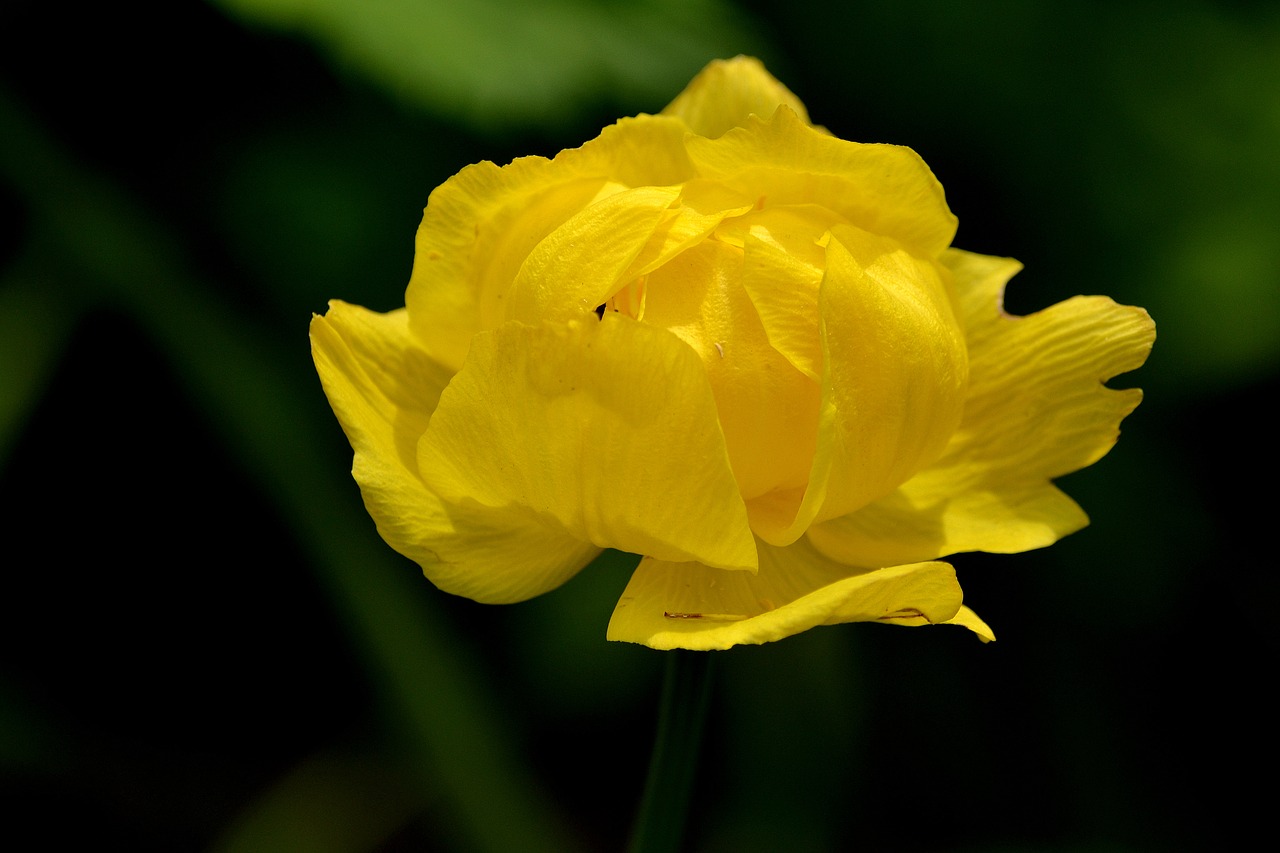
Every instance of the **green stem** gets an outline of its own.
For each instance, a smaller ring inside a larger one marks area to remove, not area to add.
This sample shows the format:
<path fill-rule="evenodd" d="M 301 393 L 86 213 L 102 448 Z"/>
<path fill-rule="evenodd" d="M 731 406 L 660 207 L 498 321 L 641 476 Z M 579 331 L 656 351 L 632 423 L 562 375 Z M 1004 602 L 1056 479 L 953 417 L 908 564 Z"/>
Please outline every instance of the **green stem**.
<path fill-rule="evenodd" d="M 645 789 L 628 853 L 676 853 L 680 848 L 690 803 L 703 729 L 711 691 L 711 653 L 674 650 L 669 652 L 663 686 L 657 733 Z"/>

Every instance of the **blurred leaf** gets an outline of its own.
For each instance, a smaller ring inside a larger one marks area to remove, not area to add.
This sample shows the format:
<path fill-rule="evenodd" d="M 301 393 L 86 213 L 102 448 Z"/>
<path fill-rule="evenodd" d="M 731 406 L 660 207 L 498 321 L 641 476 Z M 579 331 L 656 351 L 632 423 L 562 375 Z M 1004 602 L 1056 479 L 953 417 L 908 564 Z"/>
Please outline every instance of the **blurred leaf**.
<path fill-rule="evenodd" d="M 0 364 L 4 365 L 0 391 L 0 465 L 5 459 L 27 415 L 38 399 L 76 319 L 77 311 L 69 307 L 56 293 L 36 285 L 33 279 L 27 277 L 29 271 L 10 271 L 0 291 Z"/>
<path fill-rule="evenodd" d="M 345 300 L 381 309 L 401 305 L 413 258 L 414 235 L 430 191 L 473 156 L 434 123 L 407 119 L 383 102 L 330 99 L 322 110 L 280 114 L 270 123 L 224 147 L 209 185 L 211 205 L 224 246 L 252 271 L 255 284 L 274 298 L 283 318 L 295 323 L 300 308 L 323 311 L 325 297 L 341 295 Z"/>
<path fill-rule="evenodd" d="M 1112 13 L 1117 26 L 1109 31 L 1106 60 L 1099 64 L 1119 95 L 1114 114 L 1131 126 L 1136 150 L 1115 151 L 1101 170 L 1099 216 L 1145 254 L 1150 266 L 1143 297 L 1162 331 L 1157 350 L 1168 349 L 1173 392 L 1201 391 L 1219 382 L 1245 383 L 1280 369 L 1280 242 L 1275 239 L 1280 223 L 1280 73 L 1280 17 L 1275 6 L 1258 6 L 1256 15 L 1232 14 L 1198 3 L 1162 19 L 1158 28 L 1147 28 L 1149 11 L 1141 6 Z"/>
<path fill-rule="evenodd" d="M 414 814 L 416 804 L 407 787 L 396 778 L 393 769 L 364 756 L 329 754 L 315 756 L 294 768 L 253 804 L 212 849 L 217 853 L 361 853 L 378 848 Z"/>
<path fill-rule="evenodd" d="M 296 344 L 285 349 L 269 331 L 229 311 L 216 297 L 216 288 L 194 276 L 162 223 L 111 182 L 80 167 L 0 90 L 0 177 L 10 182 L 30 203 L 33 227 L 80 273 L 79 282 L 131 313 L 165 351 L 195 401 L 276 501 L 306 549 L 388 703 L 388 714 L 404 736 L 405 760 L 415 765 L 421 801 L 447 800 L 441 816 L 464 849 L 562 852 L 576 849 L 573 837 L 521 761 L 505 722 L 485 689 L 481 667 L 444 627 L 423 592 L 424 580 L 375 537 L 340 460 L 315 464 L 332 455 L 334 424 L 325 409 L 305 348 L 305 326 L 299 325 Z"/>
<path fill-rule="evenodd" d="M 644 103 L 660 110 L 709 59 L 758 50 L 760 42 L 739 11 L 721 0 L 640 0 L 631 3 L 600 0 L 381 0 L 213 0 L 244 20 L 305 35 L 338 61 L 411 102 L 482 128 L 560 122 L 595 101 Z"/>
<path fill-rule="evenodd" d="M 383 187 L 369 175 L 371 169 L 380 171 L 383 163 L 365 164 L 345 152 L 335 152 L 332 138 L 321 143 L 313 134 L 263 134 L 251 139 L 236 153 L 217 188 L 216 206 L 227 237 L 227 245 L 253 267 L 268 292 L 275 296 L 283 314 L 296 314 L 300 305 L 321 311 L 316 294 L 338 294 L 359 302 L 358 296 L 380 285 L 399 299 L 410 274 L 413 224 L 399 221 Z M 420 187 L 419 210 L 431 187 Z M 400 251 L 385 251 L 389 242 Z"/>
<path fill-rule="evenodd" d="M 1202 211 L 1174 231 L 1157 272 L 1167 290 L 1157 322 L 1167 323 L 1166 345 L 1175 348 L 1171 356 L 1181 381 L 1201 391 L 1225 379 L 1241 383 L 1257 380 L 1280 367 L 1280 243 L 1274 237 L 1280 230 L 1280 209 L 1268 210 L 1266 205 L 1244 202 L 1226 211 Z M 1280 150 L 1280 134 L 1276 135 L 1276 150 Z"/>
<path fill-rule="evenodd" d="M 974 251 L 1016 256 L 1027 265 L 1007 293 L 1011 310 L 1021 314 L 1077 293 L 1100 293 L 1147 308 L 1157 323 L 1158 338 L 1151 362 L 1128 381 L 1166 399 L 1188 399 L 1221 384 L 1241 385 L 1280 370 L 1280 239 L 1280 121 L 1280 6 L 1274 3 L 1179 0 L 1155 6 L 1146 2 L 1088 3 L 1058 0 L 974 4 L 905 0 L 896 3 L 852 4 L 814 0 L 825 26 L 812 29 L 796 18 L 790 48 L 802 47 L 812 87 L 795 86 L 816 118 L 844 136 L 906 144 L 918 150 L 937 173 L 960 220 L 958 245 Z M 875 32 L 850 51 L 848 32 Z M 908 45 L 912 61 L 900 61 Z"/>

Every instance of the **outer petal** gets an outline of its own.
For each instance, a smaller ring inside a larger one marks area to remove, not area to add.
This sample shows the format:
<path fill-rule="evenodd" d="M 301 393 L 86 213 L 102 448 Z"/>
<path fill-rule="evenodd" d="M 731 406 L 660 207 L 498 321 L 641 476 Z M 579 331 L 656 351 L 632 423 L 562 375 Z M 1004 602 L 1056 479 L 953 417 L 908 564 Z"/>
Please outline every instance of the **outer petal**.
<path fill-rule="evenodd" d="M 696 133 L 705 137 L 716 138 L 735 127 L 743 126 L 751 115 L 769 119 L 779 105 L 786 105 L 807 124 L 808 116 L 803 103 L 768 72 L 757 58 L 739 56 L 729 60 L 716 60 L 707 65 L 675 100 L 663 110 L 663 114 L 679 117 Z"/>
<path fill-rule="evenodd" d="M 1000 306 L 1004 284 L 1020 267 L 1016 261 L 952 251 L 945 258 L 955 275 L 970 353 L 970 385 L 963 420 L 944 456 L 887 497 L 855 513 L 813 528 L 809 536 L 820 550 L 839 559 L 870 565 L 925 559 L 965 551 L 1012 553 L 1047 545 L 1088 523 L 1077 505 L 1048 482 L 1052 479 L 1087 466 L 1103 456 L 1117 440 L 1119 422 L 1139 404 L 1141 391 L 1107 389 L 1102 382 L 1143 364 L 1154 341 L 1154 325 L 1143 309 L 1118 305 L 1105 297 L 1076 297 L 1024 318 L 1004 314 Z"/>
<path fill-rule="evenodd" d="M 756 569 L 755 549 L 717 420 L 711 390 L 698 356 L 672 334 L 611 313 L 599 320 L 535 326 L 512 323 L 476 337 L 466 363 L 444 394 L 418 451 L 424 479 L 450 509 L 488 508 L 523 512 L 595 545 L 672 560 L 697 560 L 728 569 Z"/>
<path fill-rule="evenodd" d="M 686 143 L 690 159 L 700 175 L 760 201 L 763 206 L 811 204 L 827 208 L 866 231 L 891 237 L 924 256 L 935 257 L 951 244 L 957 221 L 947 206 L 941 185 L 918 155 L 908 147 L 854 143 L 826 135 L 805 123 L 793 110 L 783 106 L 767 121 L 755 117 L 716 140 L 690 136 Z"/>
<path fill-rule="evenodd" d="M 960 419 L 968 373 L 963 337 L 953 313 L 945 283 L 935 265 L 908 252 L 894 241 L 845 226 L 836 226 L 828 247 L 826 273 L 819 296 L 823 352 L 822 406 L 811 476 L 802 500 L 780 493 L 748 504 L 756 534 L 777 546 L 792 543 L 814 522 L 845 515 L 886 494 L 940 454 Z"/>
<path fill-rule="evenodd" d="M 353 473 L 380 534 L 397 551 L 419 563 L 427 577 L 443 590 L 488 602 L 518 601 L 555 587 L 590 561 L 600 550 L 524 513 L 446 507 L 417 474 L 416 449 L 451 373 L 430 359 L 412 338 L 404 309 L 382 315 L 334 300 L 326 316 L 313 318 L 311 329 L 313 356 L 326 394 L 355 451 Z"/>
<path fill-rule="evenodd" d="M 697 650 L 725 649 L 738 644 L 757 644 L 777 640 L 817 626 L 857 621 L 874 621 L 910 625 L 947 622 L 957 616 L 963 596 L 950 564 L 931 562 L 866 571 L 830 561 L 802 540 L 784 549 L 759 543 L 760 567 L 757 575 L 724 572 L 693 563 L 673 563 L 645 558 L 637 569 L 615 609 L 608 630 L 608 639 L 641 643 L 657 649 L 683 648 Z"/>
<path fill-rule="evenodd" d="M 976 613 L 966 606 L 961 606 L 956 615 L 944 624 L 955 625 L 967 628 L 975 634 L 985 643 L 996 640 L 994 633 L 986 623 Z"/>
<path fill-rule="evenodd" d="M 486 161 L 466 168 L 432 192 L 417 234 L 414 266 L 406 297 L 413 330 L 430 356 L 456 371 L 461 365 L 473 334 L 496 327 L 503 319 L 506 291 L 534 247 L 569 218 L 590 205 L 607 187 L 672 186 L 695 177 L 683 146 L 688 130 L 678 118 L 642 116 L 617 122 L 581 148 L 561 152 L 553 160 L 527 156 L 502 167 Z"/>

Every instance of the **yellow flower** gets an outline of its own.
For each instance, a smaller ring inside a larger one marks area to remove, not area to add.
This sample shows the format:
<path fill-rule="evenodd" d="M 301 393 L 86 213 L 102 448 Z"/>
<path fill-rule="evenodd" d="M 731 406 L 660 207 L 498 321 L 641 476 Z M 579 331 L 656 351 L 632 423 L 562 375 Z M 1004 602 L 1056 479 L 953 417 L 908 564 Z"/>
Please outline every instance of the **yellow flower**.
<path fill-rule="evenodd" d="M 751 58 L 710 64 L 662 114 L 623 119 L 583 146 L 555 156 L 469 166 L 431 194 L 418 235 L 405 308 L 381 315 L 337 300 L 310 326 L 314 360 L 330 402 L 355 450 L 354 475 L 381 536 L 443 590 L 486 602 L 516 602 L 556 588 L 608 547 L 643 556 L 609 623 L 608 637 L 663 648 L 715 649 L 782 638 L 818 625 L 870 619 L 900 625 L 953 622 L 991 640 L 990 629 L 964 605 L 953 567 L 936 558 L 968 550 L 1009 553 L 1045 546 L 1088 523 L 1081 509 L 1049 481 L 1103 457 L 1141 393 L 1104 388 L 1103 381 L 1143 364 L 1155 335 L 1146 312 L 1099 297 L 1077 297 L 1025 318 L 1002 313 L 1002 289 L 1019 264 L 949 248 L 957 223 L 932 172 L 910 148 L 845 142 L 810 124 L 803 104 Z"/>

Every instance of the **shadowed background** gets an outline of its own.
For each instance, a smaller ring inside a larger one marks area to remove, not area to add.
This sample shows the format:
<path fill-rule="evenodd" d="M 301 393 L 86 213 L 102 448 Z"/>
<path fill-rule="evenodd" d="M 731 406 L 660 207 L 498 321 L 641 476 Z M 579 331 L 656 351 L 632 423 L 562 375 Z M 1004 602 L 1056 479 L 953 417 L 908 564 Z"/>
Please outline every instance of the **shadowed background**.
<path fill-rule="evenodd" d="M 986 647 L 963 631 L 850 624 L 721 655 L 688 849 L 701 851 L 1150 851 L 1223 849 L 1260 819 L 1266 792 L 1244 784 L 1243 772 L 1275 764 L 1274 714 L 1260 698 L 1279 649 L 1266 607 L 1280 592 L 1260 540 L 1275 521 L 1275 428 L 1262 410 L 1276 397 L 1280 352 L 1280 9 L 1263 2 L 792 3 L 784 14 L 765 2 L 219 0 L 138 7 L 9 0 L 0 12 L 0 563 L 0 842 L 31 850 L 89 843 L 140 851 L 596 851 L 622 847 L 641 790 L 654 728 L 662 654 L 602 639 L 630 563 L 606 558 L 556 592 L 523 605 L 493 609 L 441 594 L 378 539 L 349 474 L 351 455 L 311 365 L 305 326 L 334 297 L 384 311 L 402 305 L 417 225 L 430 190 L 467 164 L 577 146 L 619 116 L 660 110 L 710 58 L 754 53 L 839 137 L 913 146 L 937 173 L 960 220 L 958 247 L 1022 260 L 1007 307 L 1024 314 L 1078 293 L 1101 293 L 1150 310 L 1160 334 L 1148 366 L 1111 384 L 1147 390 L 1111 456 L 1060 483 L 1093 517 L 1093 525 L 1043 553 L 956 558 L 967 600 L 1000 636 Z"/>

